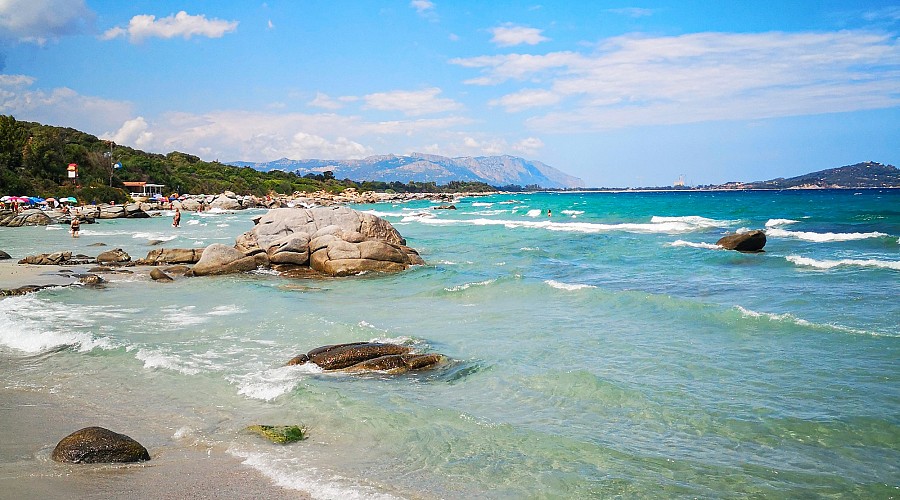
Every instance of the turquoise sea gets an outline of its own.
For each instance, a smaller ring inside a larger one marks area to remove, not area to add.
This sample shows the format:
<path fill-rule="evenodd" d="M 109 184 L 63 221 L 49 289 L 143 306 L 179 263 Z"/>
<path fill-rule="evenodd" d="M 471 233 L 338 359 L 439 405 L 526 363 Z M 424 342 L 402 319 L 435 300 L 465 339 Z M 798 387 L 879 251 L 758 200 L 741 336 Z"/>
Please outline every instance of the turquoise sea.
<path fill-rule="evenodd" d="M 457 210 L 432 210 L 433 202 L 357 206 L 389 220 L 428 263 L 399 274 L 316 280 L 287 279 L 270 273 L 183 279 L 167 285 L 114 274 L 105 288 L 60 288 L 0 300 L 0 383 L 3 387 L 67 395 L 111 419 L 140 423 L 150 451 L 194 446 L 227 451 L 283 487 L 304 491 L 318 498 L 896 498 L 900 490 L 900 190 L 508 194 L 457 200 Z M 184 214 L 181 228 L 171 228 L 170 217 L 84 224 L 81 237 L 74 241 L 62 227 L 0 228 L 0 247 L 15 257 L 64 249 L 96 256 L 98 241 L 142 258 L 156 239 L 173 248 L 229 243 L 251 227 L 255 212 Z M 284 367 L 288 358 L 321 345 L 366 340 L 394 341 L 445 354 L 453 361 L 437 371 L 401 376 L 325 374 L 310 366 Z M 287 446 L 272 445 L 240 430 L 253 423 L 307 425 L 310 439 Z M 721 235 L 746 228 L 767 230 L 766 253 L 743 254 L 715 248 Z"/>

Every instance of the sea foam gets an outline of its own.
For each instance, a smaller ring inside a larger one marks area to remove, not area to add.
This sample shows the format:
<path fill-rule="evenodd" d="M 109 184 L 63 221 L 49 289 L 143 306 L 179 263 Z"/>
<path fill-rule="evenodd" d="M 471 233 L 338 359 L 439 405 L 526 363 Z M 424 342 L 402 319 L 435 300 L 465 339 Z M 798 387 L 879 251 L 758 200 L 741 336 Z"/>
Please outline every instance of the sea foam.
<path fill-rule="evenodd" d="M 81 307 L 75 315 L 69 305 L 42 300 L 32 294 L 23 296 L 11 297 L 0 300 L 0 344 L 27 353 L 37 353 L 46 352 L 62 347 L 72 347 L 81 352 L 87 352 L 96 348 L 107 349 L 116 349 L 116 343 L 105 337 L 95 337 L 89 332 L 80 329 L 91 329 L 92 324 L 90 311 Z"/>
<path fill-rule="evenodd" d="M 873 259 L 864 259 L 818 260 L 806 257 L 795 255 L 790 255 L 785 257 L 786 260 L 797 265 L 802 266 L 813 267 L 819 269 L 830 269 L 842 266 L 848 266 L 871 267 L 896 270 L 900 270 L 900 261 L 888 261 Z"/>
<path fill-rule="evenodd" d="M 885 237 L 890 235 L 879 232 L 853 233 L 836 233 L 830 232 L 824 233 L 791 231 L 775 228 L 771 228 L 766 231 L 766 235 L 770 237 L 793 238 L 819 243 L 830 242 L 836 242 L 860 240 L 874 238 Z"/>
<path fill-rule="evenodd" d="M 686 246 L 687 247 L 707 249 L 717 250 L 721 250 L 724 248 L 718 245 L 704 242 L 692 242 L 681 240 L 677 240 L 669 244 L 674 247 Z"/>
<path fill-rule="evenodd" d="M 797 317 L 789 313 L 784 313 L 780 314 L 759 312 L 747 309 L 740 306 L 735 306 L 735 309 L 739 311 L 745 318 L 761 319 L 781 323 L 788 323 L 812 329 L 835 331 L 841 333 L 846 333 L 862 335 L 881 336 L 894 336 L 896 335 L 878 333 L 839 325 L 814 323 Z"/>
<path fill-rule="evenodd" d="M 570 291 L 592 288 L 596 288 L 596 286 L 584 284 L 570 284 L 557 281 L 553 280 L 546 280 L 543 282 L 553 288 L 558 289 Z"/>

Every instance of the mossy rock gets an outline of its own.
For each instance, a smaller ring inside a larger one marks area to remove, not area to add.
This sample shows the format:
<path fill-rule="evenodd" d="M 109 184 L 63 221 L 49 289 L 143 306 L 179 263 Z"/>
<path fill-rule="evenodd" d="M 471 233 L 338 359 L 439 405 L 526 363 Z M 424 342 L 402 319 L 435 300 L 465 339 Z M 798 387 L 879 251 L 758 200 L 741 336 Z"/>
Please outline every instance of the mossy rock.
<path fill-rule="evenodd" d="M 306 427 L 294 425 L 288 426 L 251 425 L 245 428 L 245 430 L 259 435 L 277 444 L 287 444 L 305 439 L 307 431 Z"/>

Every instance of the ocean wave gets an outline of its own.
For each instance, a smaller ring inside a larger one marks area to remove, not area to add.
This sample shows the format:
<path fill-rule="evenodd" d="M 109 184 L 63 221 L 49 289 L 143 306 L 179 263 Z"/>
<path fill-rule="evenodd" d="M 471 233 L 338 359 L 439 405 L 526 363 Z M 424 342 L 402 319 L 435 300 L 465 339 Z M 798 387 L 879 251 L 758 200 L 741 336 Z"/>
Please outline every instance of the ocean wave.
<path fill-rule="evenodd" d="M 164 353 L 156 350 L 138 349 L 135 354 L 135 358 L 143 362 L 146 369 L 165 369 L 179 372 L 186 375 L 195 375 L 201 373 L 202 369 L 195 363 L 183 360 L 173 355 Z"/>
<path fill-rule="evenodd" d="M 818 243 L 833 242 L 850 241 L 884 237 L 890 236 L 887 234 L 878 232 L 856 233 L 836 233 L 830 232 L 824 233 L 791 231 L 775 228 L 771 228 L 766 231 L 766 235 L 770 237 L 795 238 Z"/>
<path fill-rule="evenodd" d="M 651 223 L 655 224 L 676 223 L 681 223 L 698 228 L 704 228 L 727 227 L 733 225 L 735 221 L 721 221 L 700 216 L 651 216 Z"/>
<path fill-rule="evenodd" d="M 789 219 L 770 219 L 765 223 L 765 227 L 769 228 L 779 226 L 793 224 L 800 222 L 795 220 Z"/>
<path fill-rule="evenodd" d="M 843 326 L 839 325 L 814 323 L 797 317 L 789 313 L 775 314 L 777 313 L 766 313 L 750 310 L 740 306 L 735 306 L 735 309 L 741 313 L 743 317 L 747 318 L 758 319 L 781 323 L 787 323 L 808 328 L 833 331 L 841 333 L 876 336 L 893 336 L 895 335 L 885 334 L 858 329 Z"/>
<path fill-rule="evenodd" d="M 478 282 L 473 282 L 455 286 L 451 287 L 445 287 L 444 290 L 450 292 L 455 292 L 462 291 L 474 286 L 487 286 L 492 284 L 496 282 L 496 279 L 491 279 Z"/>
<path fill-rule="evenodd" d="M 475 202 L 471 203 L 471 206 L 476 207 L 488 207 L 493 206 L 493 203 L 483 202 Z"/>
<path fill-rule="evenodd" d="M 214 307 L 211 311 L 206 314 L 216 316 L 225 316 L 230 315 L 241 314 L 247 312 L 246 310 L 237 305 L 233 304 L 231 305 L 221 305 Z"/>
<path fill-rule="evenodd" d="M 104 337 L 96 337 L 87 330 L 93 326 L 91 310 L 82 307 L 75 311 L 67 304 L 55 303 L 40 299 L 31 294 L 26 296 L 11 297 L 0 300 L 0 344 L 16 350 L 28 353 L 40 353 L 47 352 L 63 347 L 75 348 L 80 352 L 88 352 L 96 348 L 105 349 L 114 349 L 118 347 L 111 339 Z"/>
<path fill-rule="evenodd" d="M 170 241 L 175 239 L 178 235 L 164 235 L 160 233 L 136 232 L 131 235 L 132 238 L 139 239 L 155 240 L 166 241 Z"/>
<path fill-rule="evenodd" d="M 201 314 L 195 312 L 196 306 L 191 305 L 185 306 L 177 306 L 172 305 L 159 308 L 166 320 L 164 324 L 165 328 L 170 329 L 177 329 L 181 327 L 201 324 L 209 320 Z"/>
<path fill-rule="evenodd" d="M 900 261 L 888 261 L 873 259 L 864 259 L 818 260 L 806 257 L 795 255 L 790 255 L 785 257 L 786 260 L 797 265 L 817 268 L 820 269 L 830 269 L 842 266 L 848 266 L 871 267 L 896 270 L 900 270 Z"/>
<path fill-rule="evenodd" d="M 298 460 L 302 461 L 302 457 L 288 451 L 293 448 L 279 449 L 271 447 L 265 452 L 243 450 L 232 447 L 227 452 L 243 460 L 243 464 L 255 469 L 270 479 L 280 487 L 308 493 L 313 498 L 320 500 L 395 500 L 399 498 L 378 491 L 369 486 L 356 484 L 352 481 L 332 472 L 321 470 L 308 464 L 299 464 Z"/>
<path fill-rule="evenodd" d="M 672 246 L 677 247 L 685 246 L 689 247 L 707 249 L 720 250 L 724 248 L 720 246 L 715 244 L 701 242 L 692 242 L 681 240 L 677 240 L 669 244 Z"/>
<path fill-rule="evenodd" d="M 530 209 L 526 214 L 526 216 L 534 218 L 540 216 L 543 212 L 542 210 L 538 209 Z"/>
<path fill-rule="evenodd" d="M 596 288 L 596 286 L 584 284 L 570 284 L 557 281 L 553 280 L 545 280 L 544 283 L 555 289 L 559 289 L 563 290 L 572 291 L 590 288 Z"/>
<path fill-rule="evenodd" d="M 561 213 L 567 215 L 575 216 L 584 214 L 585 212 L 584 211 L 576 210 L 562 210 Z"/>
<path fill-rule="evenodd" d="M 305 363 L 301 365 L 284 366 L 251 373 L 244 375 L 233 375 L 226 378 L 238 387 L 238 394 L 257 400 L 270 401 L 293 390 L 303 378 L 311 374 L 325 372 L 319 366 L 313 363 Z"/>
<path fill-rule="evenodd" d="M 599 233 L 619 231 L 637 233 L 662 233 L 666 234 L 692 232 L 707 227 L 684 221 L 665 221 L 646 223 L 625 223 L 611 224 L 576 222 L 553 222 L 548 220 L 537 221 L 491 219 L 479 218 L 464 220 L 432 219 L 423 219 L 416 221 L 424 224 L 443 225 L 471 224 L 480 226 L 501 225 L 511 229 L 520 228 L 535 228 L 553 231 L 587 233 Z M 724 221 L 717 221 L 719 225 L 724 225 Z"/>

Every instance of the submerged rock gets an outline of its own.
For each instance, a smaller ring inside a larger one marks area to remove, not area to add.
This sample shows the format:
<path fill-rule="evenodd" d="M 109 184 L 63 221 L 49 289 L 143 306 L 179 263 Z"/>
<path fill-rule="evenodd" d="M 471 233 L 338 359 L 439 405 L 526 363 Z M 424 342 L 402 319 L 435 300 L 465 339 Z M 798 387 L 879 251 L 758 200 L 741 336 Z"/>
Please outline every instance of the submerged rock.
<path fill-rule="evenodd" d="M 716 242 L 716 245 L 729 250 L 734 250 L 744 252 L 761 252 L 766 243 L 766 236 L 763 230 L 754 230 L 749 232 L 731 234 L 723 237 Z"/>
<path fill-rule="evenodd" d="M 277 444 L 287 444 L 305 439 L 307 431 L 306 427 L 294 425 L 286 426 L 252 425 L 245 428 L 245 431 L 251 432 L 259 435 Z"/>
<path fill-rule="evenodd" d="M 67 463 L 124 463 L 150 460 L 150 456 L 146 448 L 130 437 L 101 427 L 87 427 L 71 434 L 62 439 L 53 450 L 52 457 L 55 461 Z"/>
<path fill-rule="evenodd" d="M 155 268 L 150 271 L 150 277 L 155 281 L 160 281 L 169 282 L 174 281 L 173 278 L 158 268 Z"/>
<path fill-rule="evenodd" d="M 413 353 L 410 347 L 389 343 L 357 342 L 351 343 L 323 346 L 295 357 L 288 361 L 287 365 L 301 365 L 311 361 L 326 371 L 341 370 L 349 372 L 382 371 L 390 373 L 400 373 L 412 370 L 432 368 L 446 359 L 443 355 L 434 353 L 428 354 L 419 354 Z"/>

